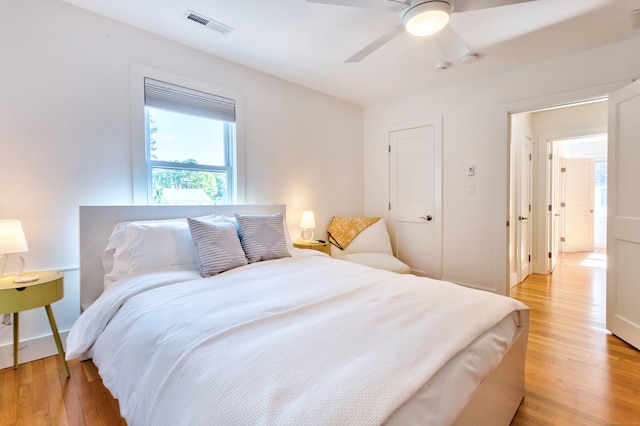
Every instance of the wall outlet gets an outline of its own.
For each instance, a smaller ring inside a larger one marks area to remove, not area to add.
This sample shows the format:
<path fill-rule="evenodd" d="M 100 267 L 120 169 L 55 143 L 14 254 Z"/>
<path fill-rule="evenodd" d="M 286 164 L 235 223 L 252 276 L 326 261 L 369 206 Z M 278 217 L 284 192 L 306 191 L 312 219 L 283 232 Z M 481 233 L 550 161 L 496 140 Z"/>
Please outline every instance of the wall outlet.
<path fill-rule="evenodd" d="M 475 194 L 475 184 L 473 183 L 469 183 L 467 187 L 467 194 Z"/>

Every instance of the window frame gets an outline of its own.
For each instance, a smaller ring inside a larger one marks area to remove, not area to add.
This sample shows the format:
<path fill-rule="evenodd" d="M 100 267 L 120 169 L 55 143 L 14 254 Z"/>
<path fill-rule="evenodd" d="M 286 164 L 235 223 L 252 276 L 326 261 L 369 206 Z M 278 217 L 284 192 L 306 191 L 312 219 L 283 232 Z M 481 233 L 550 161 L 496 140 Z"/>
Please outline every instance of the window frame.
<path fill-rule="evenodd" d="M 235 136 L 235 143 L 225 143 L 230 148 L 226 151 L 228 174 L 228 191 L 230 204 L 244 204 L 244 133 L 243 98 L 241 93 L 164 71 L 138 64 L 131 64 L 131 130 L 133 202 L 134 205 L 155 205 L 153 201 L 152 167 L 162 167 L 177 168 L 175 163 L 151 160 L 150 156 L 145 107 L 145 78 L 163 81 L 167 83 L 224 97 L 234 100 L 235 104 L 235 133 L 232 126 L 225 124 L 225 131 L 226 137 Z M 222 167 L 201 165 L 191 168 L 187 164 L 181 163 L 180 169 L 190 169 L 204 171 L 219 171 Z"/>

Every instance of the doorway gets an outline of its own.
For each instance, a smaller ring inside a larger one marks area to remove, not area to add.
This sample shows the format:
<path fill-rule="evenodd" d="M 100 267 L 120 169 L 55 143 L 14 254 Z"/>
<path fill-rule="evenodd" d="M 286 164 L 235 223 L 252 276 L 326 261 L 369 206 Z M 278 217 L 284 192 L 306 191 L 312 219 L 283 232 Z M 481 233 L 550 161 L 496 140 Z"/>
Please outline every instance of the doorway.
<path fill-rule="evenodd" d="M 606 134 L 595 135 L 548 141 L 553 145 L 550 149 L 554 152 L 550 169 L 552 186 L 549 191 L 554 194 L 559 194 L 559 207 L 556 214 L 559 219 L 559 239 L 556 243 L 560 251 L 568 252 L 581 251 L 606 253 L 607 190 L 607 153 L 608 143 Z"/>
<path fill-rule="evenodd" d="M 596 239 L 604 251 L 606 237 L 606 178 L 603 185 L 600 179 L 597 196 L 595 186 L 595 167 L 606 170 L 608 103 L 606 98 L 555 107 L 510 114 L 510 137 L 512 152 L 511 156 L 510 187 L 511 208 L 510 223 L 515 225 L 510 227 L 509 266 L 511 288 L 525 278 L 520 268 L 522 259 L 519 255 L 527 233 L 521 231 L 519 217 L 525 217 L 521 212 L 522 189 L 518 181 L 525 171 L 522 167 L 523 162 L 518 160 L 518 147 L 522 133 L 530 135 L 533 143 L 532 154 L 533 162 L 531 209 L 529 217 L 531 232 L 529 237 L 531 245 L 530 273 L 547 274 L 553 271 L 558 252 L 566 250 L 567 220 L 571 226 L 576 224 L 576 218 L 566 218 L 566 163 L 576 156 L 593 163 L 594 185 L 586 197 L 594 200 L 586 211 L 593 219 L 594 226 L 590 228 L 579 227 L 579 235 L 591 234 L 594 247 Z M 596 215 L 596 197 L 600 204 Z M 575 195 L 575 190 L 569 187 L 570 195 Z M 595 228 L 596 221 L 601 228 Z"/>

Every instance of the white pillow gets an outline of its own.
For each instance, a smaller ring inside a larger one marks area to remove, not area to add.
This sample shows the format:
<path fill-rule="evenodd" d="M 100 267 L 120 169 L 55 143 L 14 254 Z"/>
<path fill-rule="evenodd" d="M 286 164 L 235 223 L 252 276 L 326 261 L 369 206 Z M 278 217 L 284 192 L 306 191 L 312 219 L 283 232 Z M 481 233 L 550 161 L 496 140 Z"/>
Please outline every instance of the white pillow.
<path fill-rule="evenodd" d="M 178 268 L 199 271 L 194 244 L 186 218 L 175 219 L 123 222 L 116 224 L 103 254 L 103 267 L 105 272 L 104 283 L 105 288 L 111 283 L 131 274 L 170 268 Z M 209 215 L 197 219 L 209 222 L 213 222 L 226 220 L 224 216 L 214 215 Z"/>
<path fill-rule="evenodd" d="M 383 218 L 380 218 L 379 220 L 359 233 L 343 251 L 332 244 L 331 247 L 331 255 L 334 257 L 346 254 L 354 253 L 367 252 L 385 253 L 392 255 L 392 249 L 388 232 Z"/>

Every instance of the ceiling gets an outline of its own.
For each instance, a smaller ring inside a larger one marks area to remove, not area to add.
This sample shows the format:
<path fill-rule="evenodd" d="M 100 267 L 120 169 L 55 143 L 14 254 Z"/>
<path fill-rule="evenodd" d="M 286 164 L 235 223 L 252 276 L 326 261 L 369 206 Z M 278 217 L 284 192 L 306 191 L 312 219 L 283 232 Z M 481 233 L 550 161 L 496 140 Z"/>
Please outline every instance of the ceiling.
<path fill-rule="evenodd" d="M 63 0 L 69 3 L 112 18 L 217 56 L 282 78 L 357 104 L 365 105 L 468 80 L 590 49 L 638 36 L 639 30 L 632 30 L 630 10 L 640 9 L 640 0 L 537 0 L 503 7 L 453 14 L 449 23 L 471 51 L 479 54 L 479 60 L 468 65 L 456 60 L 445 70 L 435 69 L 444 59 L 433 40 L 416 37 L 404 32 L 358 63 L 348 63 L 344 61 L 399 23 L 398 13 L 307 2 L 303 0 L 100 0 Z M 231 32 L 224 35 L 184 18 L 187 9 L 233 28 Z"/>

